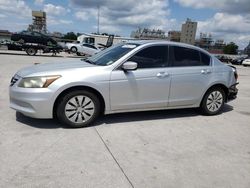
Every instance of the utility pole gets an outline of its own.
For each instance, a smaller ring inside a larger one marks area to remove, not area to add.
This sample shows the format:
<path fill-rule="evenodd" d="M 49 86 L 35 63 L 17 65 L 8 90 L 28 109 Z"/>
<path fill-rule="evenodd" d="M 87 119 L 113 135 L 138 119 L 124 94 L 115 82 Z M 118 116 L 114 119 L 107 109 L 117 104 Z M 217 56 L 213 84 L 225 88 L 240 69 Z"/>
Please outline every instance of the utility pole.
<path fill-rule="evenodd" d="M 100 22 L 100 6 L 98 4 L 98 12 L 97 25 L 97 34 L 101 34 L 98 32 L 100 32 L 99 28 Z"/>

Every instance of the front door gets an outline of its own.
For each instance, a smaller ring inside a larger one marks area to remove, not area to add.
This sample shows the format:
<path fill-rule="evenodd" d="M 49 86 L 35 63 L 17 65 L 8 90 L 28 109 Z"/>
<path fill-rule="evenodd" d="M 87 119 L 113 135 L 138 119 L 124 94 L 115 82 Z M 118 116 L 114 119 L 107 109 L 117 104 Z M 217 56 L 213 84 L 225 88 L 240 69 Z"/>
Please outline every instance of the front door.
<path fill-rule="evenodd" d="M 168 55 L 168 46 L 150 46 L 152 47 L 147 47 L 141 50 L 126 61 L 131 61 L 136 62 L 138 66 L 137 70 L 131 71 L 125 71 L 120 68 L 114 70 L 111 74 L 110 86 L 110 90 L 111 110 L 131 110 L 135 109 L 156 108 L 163 108 L 167 106 L 169 93 L 170 83 L 170 77 L 167 69 Z"/>

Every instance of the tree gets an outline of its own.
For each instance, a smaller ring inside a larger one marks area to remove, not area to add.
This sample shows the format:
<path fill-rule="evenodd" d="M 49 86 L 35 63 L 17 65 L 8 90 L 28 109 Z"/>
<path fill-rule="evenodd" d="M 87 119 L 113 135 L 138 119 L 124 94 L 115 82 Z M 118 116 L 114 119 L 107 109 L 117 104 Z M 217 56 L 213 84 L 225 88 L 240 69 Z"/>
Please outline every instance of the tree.
<path fill-rule="evenodd" d="M 77 35 L 73 32 L 68 32 L 68 33 L 64 35 L 63 39 L 73 40 L 77 40 Z"/>
<path fill-rule="evenodd" d="M 223 52 L 226 54 L 237 54 L 238 47 L 234 42 L 230 42 L 230 43 L 226 45 L 223 49 Z"/>

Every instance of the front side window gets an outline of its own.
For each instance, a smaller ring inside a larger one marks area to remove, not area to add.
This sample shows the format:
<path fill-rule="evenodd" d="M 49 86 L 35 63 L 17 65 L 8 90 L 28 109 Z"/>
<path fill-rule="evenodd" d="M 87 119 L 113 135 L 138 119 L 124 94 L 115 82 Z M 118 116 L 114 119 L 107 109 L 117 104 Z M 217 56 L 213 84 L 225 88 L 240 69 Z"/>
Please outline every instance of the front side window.
<path fill-rule="evenodd" d="M 138 68 L 153 68 L 162 67 L 166 67 L 167 63 L 168 55 L 168 46 L 152 46 L 144 49 L 132 56 L 128 61 L 132 61 L 137 63 L 138 64 Z"/>
<path fill-rule="evenodd" d="M 197 50 L 183 47 L 175 46 L 173 46 L 172 49 L 173 58 L 172 59 L 172 67 L 176 67 L 191 66 L 204 66 L 209 65 L 210 61 L 210 57 L 203 53 Z"/>

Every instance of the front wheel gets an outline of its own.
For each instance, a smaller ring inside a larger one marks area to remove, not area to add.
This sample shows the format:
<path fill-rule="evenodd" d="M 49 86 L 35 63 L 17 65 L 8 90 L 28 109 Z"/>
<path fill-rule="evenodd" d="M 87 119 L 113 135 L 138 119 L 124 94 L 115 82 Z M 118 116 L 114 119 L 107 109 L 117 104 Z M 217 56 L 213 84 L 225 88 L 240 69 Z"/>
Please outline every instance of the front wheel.
<path fill-rule="evenodd" d="M 70 92 L 61 98 L 57 107 L 57 111 L 56 111 L 58 119 L 63 123 L 64 123 L 74 128 L 86 127 L 87 126 L 91 124 L 97 118 L 100 113 L 100 102 L 97 96 L 90 92 L 85 90 L 82 90 L 78 91 L 74 91 Z"/>
<path fill-rule="evenodd" d="M 70 48 L 70 51 L 73 53 L 77 53 L 77 51 L 78 51 L 76 47 L 74 47 L 74 46 Z"/>
<path fill-rule="evenodd" d="M 225 101 L 225 93 L 222 88 L 217 87 L 219 88 L 213 88 L 208 91 L 205 95 L 203 99 L 201 104 L 201 108 L 202 112 L 206 115 L 215 115 L 219 113 L 222 109 L 224 105 Z"/>

